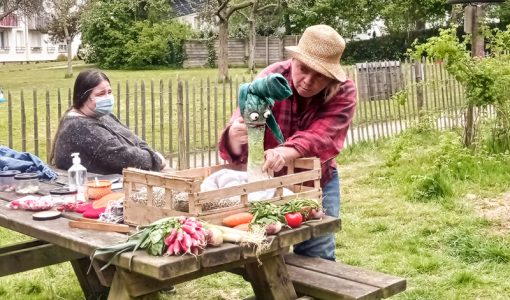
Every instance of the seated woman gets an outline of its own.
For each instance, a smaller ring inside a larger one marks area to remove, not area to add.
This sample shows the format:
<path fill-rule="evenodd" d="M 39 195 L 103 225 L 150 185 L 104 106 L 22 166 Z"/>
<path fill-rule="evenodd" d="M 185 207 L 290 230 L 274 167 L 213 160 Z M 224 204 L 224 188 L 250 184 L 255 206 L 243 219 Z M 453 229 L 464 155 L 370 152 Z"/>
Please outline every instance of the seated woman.
<path fill-rule="evenodd" d="M 81 72 L 76 79 L 73 94 L 73 105 L 64 115 L 61 120 L 55 136 L 50 157 L 50 163 L 60 169 L 69 169 L 72 164 L 71 154 L 76 152 L 80 153 L 81 163 L 90 172 L 101 174 L 107 174 L 122 173 L 123 168 L 132 167 L 148 170 L 159 171 L 166 167 L 164 156 L 149 147 L 146 142 L 133 133 L 125 126 L 111 113 L 114 105 L 114 98 L 108 77 L 99 70 L 92 69 Z"/>

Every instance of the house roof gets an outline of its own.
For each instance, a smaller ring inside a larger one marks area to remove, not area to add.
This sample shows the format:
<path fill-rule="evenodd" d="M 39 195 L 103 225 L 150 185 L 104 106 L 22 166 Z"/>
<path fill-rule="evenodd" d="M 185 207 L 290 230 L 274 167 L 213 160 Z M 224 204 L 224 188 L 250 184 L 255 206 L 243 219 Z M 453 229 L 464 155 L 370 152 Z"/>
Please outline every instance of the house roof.
<path fill-rule="evenodd" d="M 197 13 L 200 7 L 205 1 L 206 0 L 197 0 L 193 1 L 183 0 L 175 0 L 171 2 L 172 10 L 176 17 L 179 17 L 195 13 Z"/>

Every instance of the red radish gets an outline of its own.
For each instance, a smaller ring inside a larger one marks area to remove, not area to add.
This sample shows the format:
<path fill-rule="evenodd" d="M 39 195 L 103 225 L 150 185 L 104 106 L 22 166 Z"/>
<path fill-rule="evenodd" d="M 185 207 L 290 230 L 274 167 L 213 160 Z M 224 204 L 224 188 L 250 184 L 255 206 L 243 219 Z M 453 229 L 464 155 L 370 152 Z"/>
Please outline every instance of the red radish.
<path fill-rule="evenodd" d="M 310 219 L 322 219 L 325 215 L 324 211 L 322 210 L 312 209 L 309 215 Z"/>
<path fill-rule="evenodd" d="M 164 241 L 166 246 L 170 246 L 168 245 L 172 244 L 176 237 L 177 233 L 177 229 L 175 228 L 173 228 L 171 232 L 165 239 L 165 241 Z"/>
<path fill-rule="evenodd" d="M 270 224 L 265 227 L 266 232 L 267 233 L 265 234 L 272 235 L 276 234 L 281 231 L 282 227 L 282 226 L 281 222 L 276 221 L 275 223 Z"/>
<path fill-rule="evenodd" d="M 302 224 L 303 218 L 302 214 L 298 212 L 292 212 L 294 213 L 289 213 L 285 214 L 285 218 L 288 226 L 292 228 L 296 228 L 300 226 Z"/>

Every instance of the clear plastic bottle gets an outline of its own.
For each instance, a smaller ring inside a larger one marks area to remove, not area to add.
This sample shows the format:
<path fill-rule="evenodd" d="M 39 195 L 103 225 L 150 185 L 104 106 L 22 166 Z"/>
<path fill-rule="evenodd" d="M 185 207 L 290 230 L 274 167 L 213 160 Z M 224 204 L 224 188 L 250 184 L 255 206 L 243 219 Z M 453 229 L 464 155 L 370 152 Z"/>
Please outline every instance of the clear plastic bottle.
<path fill-rule="evenodd" d="M 78 153 L 73 153 L 70 155 L 74 158 L 72 159 L 73 165 L 68 169 L 69 191 L 77 191 L 76 200 L 80 201 L 84 201 L 88 198 L 87 195 L 87 169 L 81 164 L 81 160 Z"/>

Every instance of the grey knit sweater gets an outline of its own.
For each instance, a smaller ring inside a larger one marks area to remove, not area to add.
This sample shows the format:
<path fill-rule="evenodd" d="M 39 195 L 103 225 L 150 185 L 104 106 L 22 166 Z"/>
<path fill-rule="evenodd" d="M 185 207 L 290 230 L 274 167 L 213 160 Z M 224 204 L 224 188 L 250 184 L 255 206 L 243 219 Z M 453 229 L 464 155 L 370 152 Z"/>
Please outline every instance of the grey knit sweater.
<path fill-rule="evenodd" d="M 95 118 L 80 116 L 69 112 L 61 121 L 59 132 L 55 145 L 55 164 L 60 169 L 66 170 L 71 167 L 72 163 L 71 153 L 80 152 L 81 164 L 90 172 L 101 174 L 107 174 L 122 173 L 122 168 L 133 167 L 142 169 L 160 171 L 162 162 L 158 155 L 141 139 L 133 133 L 126 127 L 114 116 L 110 114 L 99 118 Z"/>

